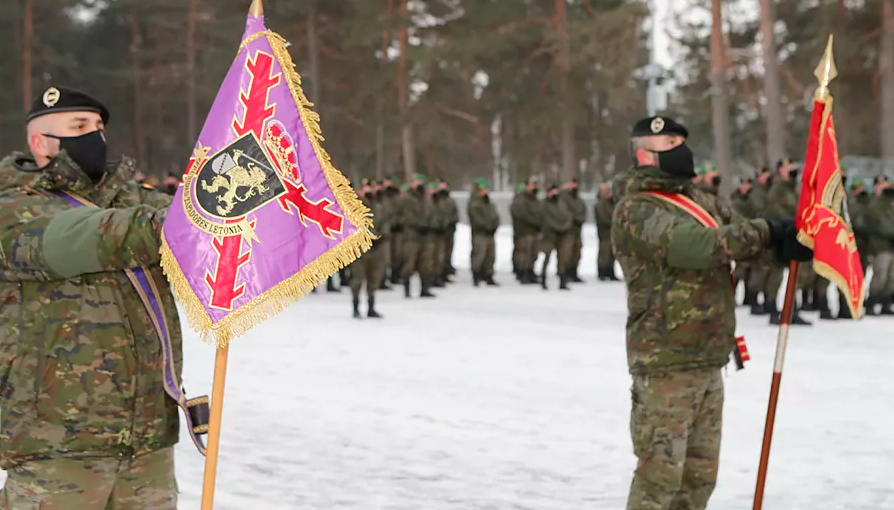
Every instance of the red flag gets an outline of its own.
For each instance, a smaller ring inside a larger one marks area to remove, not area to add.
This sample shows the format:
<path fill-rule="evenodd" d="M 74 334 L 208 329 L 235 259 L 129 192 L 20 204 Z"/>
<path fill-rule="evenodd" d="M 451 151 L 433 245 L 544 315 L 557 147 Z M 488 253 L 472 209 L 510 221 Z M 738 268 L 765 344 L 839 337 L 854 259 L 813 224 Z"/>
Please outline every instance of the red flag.
<path fill-rule="evenodd" d="M 796 220 L 799 242 L 814 250 L 813 267 L 816 273 L 835 283 L 845 297 L 854 320 L 860 317 L 863 303 L 864 275 L 852 229 L 843 213 L 843 205 L 846 199 L 846 193 L 840 167 L 832 111 L 833 100 L 830 94 L 822 94 L 815 98 L 805 161 L 800 198 Z"/>

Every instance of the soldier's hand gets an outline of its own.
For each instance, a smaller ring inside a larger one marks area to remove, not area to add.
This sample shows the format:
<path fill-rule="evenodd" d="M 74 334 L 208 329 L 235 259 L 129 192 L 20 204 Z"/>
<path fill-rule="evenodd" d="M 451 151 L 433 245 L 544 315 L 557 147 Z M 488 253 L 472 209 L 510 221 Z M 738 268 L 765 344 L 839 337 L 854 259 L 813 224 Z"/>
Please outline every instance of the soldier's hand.
<path fill-rule="evenodd" d="M 813 250 L 801 244 L 797 239 L 797 231 L 793 218 L 778 218 L 774 219 L 766 220 L 770 231 L 767 246 L 772 249 L 777 258 L 781 263 L 786 264 L 792 261 L 803 262 L 809 261 L 813 259 Z"/>

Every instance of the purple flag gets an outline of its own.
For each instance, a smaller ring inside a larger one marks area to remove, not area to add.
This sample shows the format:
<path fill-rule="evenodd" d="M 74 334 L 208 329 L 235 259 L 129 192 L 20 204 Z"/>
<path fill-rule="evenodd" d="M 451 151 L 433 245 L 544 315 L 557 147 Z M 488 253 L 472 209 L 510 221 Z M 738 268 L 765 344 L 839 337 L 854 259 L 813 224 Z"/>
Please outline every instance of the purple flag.
<path fill-rule="evenodd" d="M 265 28 L 263 17 L 250 16 L 235 60 L 214 101 L 164 225 L 161 263 L 193 328 L 222 345 L 280 311 L 282 307 L 299 298 L 371 247 L 371 216 L 321 146 L 319 119 L 303 92 L 284 39 Z"/>

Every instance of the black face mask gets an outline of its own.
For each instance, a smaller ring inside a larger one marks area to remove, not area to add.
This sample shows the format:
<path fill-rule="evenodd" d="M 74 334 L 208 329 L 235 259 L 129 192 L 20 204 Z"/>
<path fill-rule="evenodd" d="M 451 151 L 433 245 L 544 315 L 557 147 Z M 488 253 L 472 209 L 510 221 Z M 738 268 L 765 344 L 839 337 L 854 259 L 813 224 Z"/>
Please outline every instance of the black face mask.
<path fill-rule="evenodd" d="M 719 186 L 721 182 L 721 176 L 713 176 L 710 183 L 713 187 L 719 187 Z"/>
<path fill-rule="evenodd" d="M 686 178 L 690 178 L 695 177 L 693 154 L 690 148 L 685 143 L 666 151 L 656 153 L 658 157 L 659 167 L 668 174 L 675 177 Z"/>
<path fill-rule="evenodd" d="M 420 192 L 421 193 L 424 189 L 424 185 L 419 185 L 414 188 L 414 189 L 416 192 Z"/>
<path fill-rule="evenodd" d="M 789 173 L 789 177 L 791 181 L 796 183 L 798 182 L 799 172 L 798 170 L 791 170 Z"/>
<path fill-rule="evenodd" d="M 165 189 L 166 193 L 170 195 L 174 195 L 176 192 L 179 185 L 170 184 L 165 187 Z"/>
<path fill-rule="evenodd" d="M 60 137 L 48 134 L 43 135 L 60 141 L 60 146 L 90 179 L 93 183 L 99 183 L 106 171 L 107 144 L 102 132 L 94 131 L 78 137 Z"/>
<path fill-rule="evenodd" d="M 549 195 L 547 198 L 548 201 L 554 202 L 558 200 L 558 195 Z"/>

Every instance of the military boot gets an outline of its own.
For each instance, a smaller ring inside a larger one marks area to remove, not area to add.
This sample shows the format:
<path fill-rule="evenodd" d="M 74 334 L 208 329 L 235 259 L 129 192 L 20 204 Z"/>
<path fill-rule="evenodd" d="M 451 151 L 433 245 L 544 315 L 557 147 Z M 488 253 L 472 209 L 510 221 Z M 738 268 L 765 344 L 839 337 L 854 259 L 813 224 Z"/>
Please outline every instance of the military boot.
<path fill-rule="evenodd" d="M 368 307 L 367 318 L 383 318 L 375 309 L 375 296 L 370 296 L 368 300 Z"/>
<path fill-rule="evenodd" d="M 422 278 L 422 288 L 420 294 L 420 298 L 435 298 L 436 296 L 431 291 L 431 283 L 430 278 Z"/>
<path fill-rule="evenodd" d="M 482 279 L 479 273 L 475 272 L 474 271 L 472 275 L 473 277 L 473 285 L 474 287 L 478 287 L 481 283 Z"/>
<path fill-rule="evenodd" d="M 402 282 L 402 278 L 400 272 L 396 271 L 393 271 L 391 277 L 391 284 L 396 286 L 401 284 Z"/>
<path fill-rule="evenodd" d="M 879 315 L 884 316 L 890 316 L 894 315 L 894 300 L 889 298 L 881 301 L 881 310 Z"/>
<path fill-rule="evenodd" d="M 493 276 L 494 275 L 489 275 L 484 278 L 484 282 L 485 282 L 487 286 L 495 287 L 499 287 L 498 283 L 494 281 Z"/>
<path fill-rule="evenodd" d="M 538 284 L 539 280 L 533 270 L 526 270 L 523 274 L 523 279 L 521 283 L 524 285 Z"/>
<path fill-rule="evenodd" d="M 456 275 L 456 269 L 451 265 L 449 266 L 448 267 L 448 275 L 452 276 Z"/>
<path fill-rule="evenodd" d="M 326 288 L 327 292 L 332 293 L 339 293 L 341 292 L 340 287 L 335 286 L 334 277 L 330 277 L 327 281 L 327 286 Z"/>
<path fill-rule="evenodd" d="M 802 290 L 802 303 L 801 310 L 807 312 L 813 312 L 818 310 L 817 299 L 816 293 L 812 290 Z"/>
<path fill-rule="evenodd" d="M 817 294 L 817 307 L 820 313 L 819 317 L 821 321 L 822 320 L 835 320 L 838 318 L 831 313 L 827 297 L 823 295 Z"/>
<path fill-rule="evenodd" d="M 383 278 L 379 286 L 378 290 L 382 290 L 387 291 L 393 290 L 391 286 L 388 284 L 388 280 L 387 278 Z"/>
<path fill-rule="evenodd" d="M 618 282 L 623 281 L 618 277 L 616 275 L 613 267 L 608 269 L 607 268 L 609 279 L 609 281 Z"/>
<path fill-rule="evenodd" d="M 443 282 L 442 277 L 438 276 L 435 276 L 431 278 L 431 286 L 434 288 L 442 288 L 446 287 L 445 283 Z"/>
<path fill-rule="evenodd" d="M 578 269 L 574 269 L 569 271 L 569 281 L 573 283 L 585 283 L 578 275 Z"/>
<path fill-rule="evenodd" d="M 597 277 L 598 281 L 608 281 L 608 276 L 606 270 L 602 267 L 598 267 L 597 270 Z"/>
<path fill-rule="evenodd" d="M 540 277 L 540 283 L 543 290 L 548 290 L 547 282 L 546 278 L 546 274 L 547 273 L 543 272 Z"/>
<path fill-rule="evenodd" d="M 764 316 L 770 314 L 770 309 L 769 307 L 771 303 L 770 300 L 767 300 L 765 295 L 765 299 L 764 303 L 760 304 L 756 302 L 751 306 L 750 314 L 753 316 Z M 773 306 L 775 307 L 775 302 L 772 302 Z"/>
<path fill-rule="evenodd" d="M 560 285 L 559 289 L 562 290 L 571 290 L 571 289 L 568 285 L 569 280 L 569 276 L 566 271 L 566 273 L 560 276 Z"/>
<path fill-rule="evenodd" d="M 839 292 L 839 307 L 838 318 L 839 320 L 846 319 L 852 319 L 853 317 L 846 299 L 843 294 Z"/>
<path fill-rule="evenodd" d="M 757 304 L 757 294 L 746 287 L 745 294 L 743 302 L 743 306 L 752 307 Z"/>
<path fill-rule="evenodd" d="M 359 302 L 360 304 L 359 296 L 353 296 L 352 300 L 353 308 L 353 318 L 355 319 L 359 319 L 361 318 L 361 314 L 359 310 Z"/>
<path fill-rule="evenodd" d="M 451 274 L 449 271 L 446 271 L 442 276 L 442 281 L 446 284 L 451 284 L 456 283 L 450 278 Z"/>
<path fill-rule="evenodd" d="M 780 325 L 780 313 L 777 307 L 775 300 L 769 300 L 764 303 L 764 315 L 769 315 L 769 320 L 770 324 L 775 325 Z"/>
<path fill-rule="evenodd" d="M 403 284 L 405 292 L 405 298 L 409 299 L 411 298 L 410 283 L 410 279 L 411 278 L 407 277 L 403 279 Z"/>

